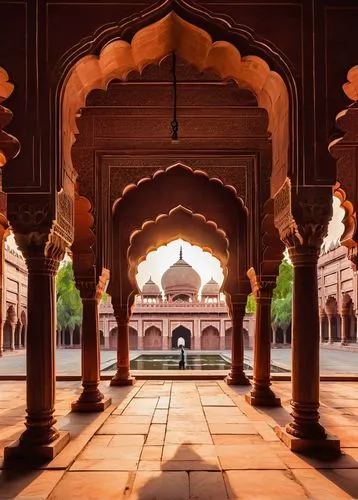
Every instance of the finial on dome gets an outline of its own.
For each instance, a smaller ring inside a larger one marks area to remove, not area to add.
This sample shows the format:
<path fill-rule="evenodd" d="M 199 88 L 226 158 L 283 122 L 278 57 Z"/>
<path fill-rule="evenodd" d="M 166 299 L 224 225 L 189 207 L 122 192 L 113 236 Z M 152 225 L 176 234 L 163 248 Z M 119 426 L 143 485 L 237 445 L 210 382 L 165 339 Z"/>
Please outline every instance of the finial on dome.
<path fill-rule="evenodd" d="M 182 246 L 181 244 L 180 249 L 179 260 L 182 260 L 183 256 L 182 251 Z"/>

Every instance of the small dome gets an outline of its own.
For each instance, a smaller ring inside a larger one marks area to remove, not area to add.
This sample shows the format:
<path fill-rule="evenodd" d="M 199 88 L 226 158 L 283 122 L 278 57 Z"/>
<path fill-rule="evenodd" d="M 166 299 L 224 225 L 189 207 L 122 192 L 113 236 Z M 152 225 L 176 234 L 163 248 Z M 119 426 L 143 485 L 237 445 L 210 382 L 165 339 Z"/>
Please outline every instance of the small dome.
<path fill-rule="evenodd" d="M 212 278 L 204 285 L 204 286 L 201 293 L 202 296 L 209 296 L 218 295 L 220 291 L 220 287 L 218 283 Z"/>
<path fill-rule="evenodd" d="M 201 280 L 199 275 L 187 262 L 183 260 L 182 253 L 182 248 L 180 251 L 179 260 L 168 269 L 163 275 L 161 281 L 162 287 L 166 295 L 171 294 L 197 294 L 201 285 Z"/>
<path fill-rule="evenodd" d="M 142 291 L 142 295 L 145 296 L 156 296 L 161 295 L 161 292 L 159 287 L 153 280 L 152 282 L 151 276 L 148 281 L 143 285 Z"/>

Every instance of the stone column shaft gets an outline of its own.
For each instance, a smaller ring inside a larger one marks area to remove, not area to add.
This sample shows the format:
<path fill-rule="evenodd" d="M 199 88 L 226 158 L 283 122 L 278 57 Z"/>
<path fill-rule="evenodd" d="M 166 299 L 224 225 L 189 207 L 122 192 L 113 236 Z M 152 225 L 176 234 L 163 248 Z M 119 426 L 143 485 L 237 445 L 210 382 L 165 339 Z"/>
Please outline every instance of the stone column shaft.
<path fill-rule="evenodd" d="M 342 311 L 341 316 L 341 344 L 344 345 L 348 345 L 349 341 L 350 318 L 349 312 L 350 311 Z"/>
<path fill-rule="evenodd" d="M 42 257 L 30 257 L 26 258 L 28 269 L 28 332 L 26 358 L 27 362 L 27 405 L 26 430 L 20 438 L 21 443 L 28 445 L 42 445 L 51 443 L 59 436 L 59 432 L 53 425 L 57 422 L 53 416 L 55 399 L 55 358 L 56 308 L 55 285 L 55 274 L 59 265 L 59 261 L 54 259 Z M 41 303 L 41 312 L 38 308 Z"/>
<path fill-rule="evenodd" d="M 333 332 L 332 323 L 334 315 L 332 314 L 327 314 L 328 322 L 328 343 L 331 344 L 334 342 L 333 336 Z"/>
<path fill-rule="evenodd" d="M 232 364 L 230 373 L 226 380 L 228 384 L 237 385 L 250 385 L 250 382 L 244 372 L 244 355 L 243 332 L 243 321 L 245 314 L 246 303 L 233 303 L 231 308 L 232 324 L 232 356 L 231 354 Z"/>
<path fill-rule="evenodd" d="M 82 382 L 83 390 L 78 400 L 72 404 L 72 411 L 85 412 L 102 411 L 110 404 L 110 400 L 104 401 L 104 397 L 98 388 L 100 381 L 100 349 L 99 326 L 98 301 L 95 295 L 95 287 L 93 283 L 94 290 L 86 297 L 83 292 L 86 287 L 80 284 L 79 287 L 82 297 L 83 313 L 81 341 L 82 349 L 81 353 L 82 367 Z"/>
<path fill-rule="evenodd" d="M 326 431 L 319 423 L 319 334 L 318 294 L 317 273 L 317 264 L 319 249 L 315 247 L 298 246 L 289 248 L 289 254 L 294 267 L 293 311 L 292 324 L 292 414 L 293 420 L 286 428 L 287 432 L 295 437 L 311 439 L 326 439 Z"/>
<path fill-rule="evenodd" d="M 276 406 L 280 405 L 280 399 L 278 399 L 270 388 L 271 356 L 271 305 L 273 289 L 275 285 L 274 283 L 259 284 L 254 294 L 256 301 L 256 319 L 255 326 L 253 387 L 250 393 L 246 398 L 249 403 L 255 406 Z"/>
<path fill-rule="evenodd" d="M 129 341 L 129 315 L 126 307 L 117 306 L 113 303 L 114 314 L 116 318 L 118 329 L 117 354 L 117 371 L 115 375 L 111 380 L 110 385 L 134 385 L 135 379 L 130 374 L 130 364 Z"/>

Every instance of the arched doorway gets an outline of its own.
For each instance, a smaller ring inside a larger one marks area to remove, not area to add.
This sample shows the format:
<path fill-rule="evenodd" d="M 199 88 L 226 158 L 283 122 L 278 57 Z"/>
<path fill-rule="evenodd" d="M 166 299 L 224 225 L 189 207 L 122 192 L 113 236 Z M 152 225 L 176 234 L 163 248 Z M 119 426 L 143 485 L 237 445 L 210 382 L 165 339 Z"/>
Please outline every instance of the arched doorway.
<path fill-rule="evenodd" d="M 250 346 L 249 334 L 247 329 L 243 328 L 243 338 L 244 348 L 249 348 Z"/>
<path fill-rule="evenodd" d="M 225 332 L 225 349 L 227 350 L 231 350 L 232 346 L 232 327 L 229 327 Z"/>
<path fill-rule="evenodd" d="M 132 327 L 129 327 L 129 349 L 132 350 L 137 350 L 138 348 L 138 333 L 136 329 Z"/>
<path fill-rule="evenodd" d="M 201 335 L 201 349 L 204 350 L 219 350 L 220 346 L 220 338 L 218 329 L 211 325 L 204 329 Z"/>
<path fill-rule="evenodd" d="M 104 346 L 105 341 L 104 336 L 104 334 L 102 330 L 100 330 L 100 346 Z"/>
<path fill-rule="evenodd" d="M 153 325 L 145 330 L 145 334 L 143 340 L 143 348 L 147 350 L 155 350 L 162 349 L 162 334 L 159 328 Z"/>
<path fill-rule="evenodd" d="M 118 349 L 117 348 L 117 347 L 118 328 L 116 327 L 115 327 L 111 329 L 109 333 L 109 349 L 114 350 Z"/>
<path fill-rule="evenodd" d="M 191 333 L 189 329 L 181 325 L 179 326 L 173 330 L 172 335 L 172 349 L 174 349 L 178 348 L 178 343 L 179 339 L 183 339 L 184 341 L 184 346 L 187 350 L 191 348 Z"/>

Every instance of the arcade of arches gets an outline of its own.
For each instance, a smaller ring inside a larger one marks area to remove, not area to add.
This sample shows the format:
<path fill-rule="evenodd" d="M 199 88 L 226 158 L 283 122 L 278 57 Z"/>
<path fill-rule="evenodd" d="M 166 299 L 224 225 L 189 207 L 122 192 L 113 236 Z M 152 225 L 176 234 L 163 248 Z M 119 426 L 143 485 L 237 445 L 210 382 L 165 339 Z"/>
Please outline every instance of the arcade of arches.
<path fill-rule="evenodd" d="M 0 34 L 0 101 L 9 107 L 0 106 L 0 165 L 3 169 L 4 193 L 0 187 L 0 225 L 2 241 L 10 223 L 28 267 L 27 385 L 26 428 L 17 445 L 5 449 L 6 460 L 14 456 L 48 457 L 58 452 L 69 440 L 68 433 L 58 433 L 54 416 L 55 386 L 55 273 L 67 248 L 71 248 L 76 281 L 83 303 L 82 346 L 82 392 L 72 411 L 102 411 L 109 403 L 97 388 L 100 380 L 98 302 L 107 283 L 117 324 L 117 372 L 111 382 L 112 386 L 134 384 L 129 368 L 130 318 L 135 296 L 139 291 L 135 279 L 137 267 L 149 251 L 179 237 L 207 249 L 219 259 L 225 275 L 224 285 L 232 326 L 232 366 L 227 383 L 249 386 L 244 370 L 243 322 L 247 295 L 252 291 L 256 301 L 253 383 L 246 400 L 253 405 L 276 405 L 280 403 L 270 387 L 271 299 L 283 251 L 286 246 L 294 267 L 292 337 L 292 421 L 277 433 L 291 447 L 340 449 L 338 440 L 330 439 L 319 421 L 319 351 L 320 331 L 317 274 L 317 260 L 332 212 L 332 192 L 338 197 L 345 212 L 343 243 L 357 275 L 357 222 L 358 78 L 356 44 L 357 6 L 348 0 L 280 2 L 245 3 L 238 1 L 209 4 L 180 0 L 104 3 L 64 3 L 27 0 L 22 3 L 2 1 L 0 11 L 6 25 Z M 144 334 L 143 341 L 158 346 L 162 340 L 154 324 Z M 202 344 L 217 342 L 217 332 L 211 327 L 203 332 Z M 347 311 L 352 309 L 348 298 L 343 302 Z M 177 339 L 186 339 L 183 329 Z"/>

